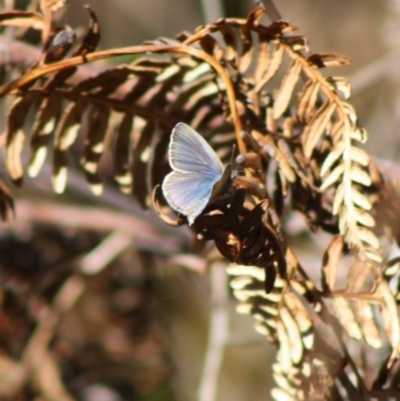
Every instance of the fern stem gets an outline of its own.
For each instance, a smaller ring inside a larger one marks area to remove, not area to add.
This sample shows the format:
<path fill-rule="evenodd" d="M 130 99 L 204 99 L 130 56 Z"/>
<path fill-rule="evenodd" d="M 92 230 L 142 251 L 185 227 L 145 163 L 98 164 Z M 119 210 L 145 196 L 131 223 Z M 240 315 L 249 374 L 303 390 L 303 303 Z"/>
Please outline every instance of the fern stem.
<path fill-rule="evenodd" d="M 79 56 L 64 60 L 55 63 L 43 65 L 34 69 L 23 76 L 5 85 L 0 88 L 0 97 L 11 93 L 21 87 L 45 75 L 65 69 L 78 66 L 85 63 L 119 56 L 123 56 L 144 53 L 168 53 L 187 54 L 202 60 L 207 63 L 219 74 L 225 85 L 229 105 L 235 129 L 238 146 L 240 153 L 246 153 L 246 146 L 240 135 L 242 131 L 242 126 L 236 105 L 236 98 L 234 88 L 228 74 L 223 66 L 209 54 L 202 50 L 191 47 L 185 44 L 177 45 L 145 45 L 100 51 L 87 54 L 84 56 Z"/>

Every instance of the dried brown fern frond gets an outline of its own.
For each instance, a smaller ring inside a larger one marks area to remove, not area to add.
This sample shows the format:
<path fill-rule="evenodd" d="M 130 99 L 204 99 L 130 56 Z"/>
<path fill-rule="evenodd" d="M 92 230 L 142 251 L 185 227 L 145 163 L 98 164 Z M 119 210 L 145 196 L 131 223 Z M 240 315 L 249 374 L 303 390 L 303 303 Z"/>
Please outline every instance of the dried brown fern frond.
<path fill-rule="evenodd" d="M 315 67 L 347 64 L 347 59 L 333 55 L 314 55 L 306 58 L 300 50 L 308 50 L 304 37 L 287 36 L 296 29 L 285 22 L 276 22 L 268 27 L 258 24 L 264 10 L 259 6 L 244 20 L 236 19 L 222 20 L 199 29 L 193 36 L 180 36 L 179 41 L 163 40 L 135 48 L 85 54 L 93 48 L 92 40 L 94 28 L 89 31 L 76 57 L 36 68 L 20 79 L 2 88 L 2 94 L 19 89 L 22 99 L 11 113 L 7 139 L 7 167 L 12 178 L 17 181 L 22 177 L 22 166 L 19 157 L 24 136 L 20 130 L 24 120 L 19 118 L 17 127 L 12 124 L 15 114 L 22 115 L 39 95 L 45 95 L 32 138 L 33 150 L 30 172 L 36 174 L 44 158 L 46 143 L 37 146 L 40 136 L 48 136 L 40 130 L 48 124 L 49 132 L 55 122 L 54 185 L 58 193 L 65 188 L 68 155 L 69 149 L 74 142 L 83 116 L 88 119 L 87 145 L 84 157 L 84 166 L 95 193 L 101 192 L 101 183 L 98 174 L 98 162 L 103 152 L 108 122 L 113 114 L 122 112 L 118 151 L 127 143 L 126 137 L 131 121 L 139 120 L 134 141 L 133 167 L 129 168 L 127 154 L 116 155 L 115 160 L 122 160 L 117 177 L 126 191 L 132 180 L 132 171 L 136 179 L 132 181 L 134 191 L 143 204 L 148 204 L 146 197 L 153 185 L 161 180 L 165 167 L 156 167 L 165 151 L 169 132 L 174 122 L 185 121 L 200 129 L 214 132 L 229 129 L 223 119 L 212 120 L 212 116 L 221 114 L 220 93 L 226 91 L 230 114 L 234 123 L 240 152 L 245 153 L 246 148 L 240 135 L 241 127 L 248 128 L 259 147 L 258 152 L 264 166 L 271 159 L 277 163 L 277 179 L 282 190 L 275 197 L 283 199 L 291 187 L 306 198 L 297 206 L 308 215 L 317 214 L 316 226 L 330 214 L 339 216 L 339 227 L 348 244 L 360 252 L 360 257 L 379 261 L 379 241 L 370 229 L 374 221 L 368 210 L 372 206 L 367 196 L 360 192 L 361 186 L 368 187 L 373 182 L 366 168 L 369 162 L 366 153 L 352 146 L 353 139 L 362 139 L 363 131 L 357 125 L 355 112 L 335 94 L 345 86 L 343 79 L 325 79 Z M 144 52 L 185 53 L 160 63 L 145 58 L 136 60 L 132 65 L 108 70 L 70 89 L 66 85 L 61 69 L 68 75 L 76 65 L 86 61 L 123 54 L 134 54 Z M 283 65 L 284 56 L 291 60 L 276 94 L 272 96 L 266 92 L 266 86 Z M 61 106 L 47 100 L 49 95 L 70 102 L 61 121 L 56 118 Z M 47 79 L 41 89 L 27 88 L 44 75 L 59 70 L 53 78 Z M 325 190 L 334 184 L 339 188 L 334 199 Z M 308 78 L 303 86 L 299 82 L 301 73 Z M 219 42 L 210 35 L 220 33 L 222 38 Z M 158 117 L 149 121 L 147 112 Z M 291 116 L 290 111 L 294 99 L 296 103 Z M 322 183 L 320 197 L 316 189 Z M 239 30 L 241 42 L 234 35 Z M 316 152 L 311 165 L 309 157 Z M 179 106 L 186 103 L 187 111 Z M 152 138 L 156 129 L 161 132 Z M 209 68 L 216 69 L 217 77 Z M 141 76 L 144 82 L 136 82 Z M 298 86 L 298 98 L 294 98 Z M 193 92 L 194 85 L 198 98 Z"/>
<path fill-rule="evenodd" d="M 232 279 L 231 284 L 235 296 L 240 302 L 237 308 L 238 313 L 252 314 L 256 321 L 255 326 L 256 331 L 263 335 L 278 348 L 277 361 L 273 366 L 273 375 L 278 387 L 272 390 L 271 394 L 275 400 L 285 399 L 290 400 L 308 400 L 318 394 L 321 399 L 328 399 L 334 394 L 337 399 L 347 399 L 339 395 L 340 380 L 346 375 L 344 371 L 346 364 L 345 360 L 341 355 L 339 342 L 333 336 L 328 340 L 325 333 L 319 329 L 321 318 L 326 319 L 322 301 L 316 289 L 299 278 L 292 277 L 288 288 L 283 280 L 277 279 L 273 293 L 267 294 L 263 291 L 263 273 L 262 269 L 252 266 L 231 265 L 227 270 Z M 350 385 L 348 391 L 359 392 L 356 388 Z"/>
<path fill-rule="evenodd" d="M 166 155 L 172 128 L 179 122 L 185 122 L 201 133 L 213 146 L 223 161 L 227 163 L 234 142 L 238 147 L 237 165 L 245 170 L 245 174 L 234 177 L 230 189 L 211 201 L 196 218 L 192 226 L 200 241 L 213 240 L 220 253 L 234 263 L 228 270 L 234 294 L 241 302 L 240 311 L 253 314 L 257 321 L 257 329 L 279 348 L 274 371 L 279 389 L 274 392 L 277 398 L 284 395 L 289 399 L 306 399 L 319 390 L 314 387 L 317 375 L 327 381 L 325 398 L 344 399 L 359 392 L 359 399 L 366 399 L 368 394 L 360 374 L 343 342 L 343 335 L 366 342 L 372 348 L 384 347 L 376 317 L 381 318 L 392 352 L 388 360 L 391 365 L 399 355 L 400 326 L 395 298 L 389 287 L 390 278 L 385 276 L 380 238 L 384 227 L 375 216 L 375 208 L 384 180 L 366 152 L 358 146 L 367 140 L 366 132 L 359 124 L 356 112 L 348 102 L 351 87 L 343 77 L 327 77 L 319 71 L 324 67 L 348 65 L 348 58 L 333 54 L 309 54 L 306 38 L 295 35 L 296 29 L 286 21 L 276 21 L 267 27 L 260 22 L 265 10 L 259 5 L 245 18 L 228 18 L 200 27 L 192 34 L 181 34 L 175 39 L 164 38 L 127 48 L 95 51 L 99 38 L 99 26 L 95 14 L 89 9 L 91 19 L 87 34 L 74 50 L 73 33 L 66 28 L 57 33 L 47 26 L 43 28 L 45 49 L 39 62 L 19 78 L 0 88 L 0 95 L 14 95 L 16 99 L 10 109 L 7 122 L 5 164 L 10 177 L 17 185 L 22 183 L 25 167 L 23 161 L 24 143 L 30 139 L 29 175 L 37 176 L 45 161 L 52 140 L 53 189 L 60 194 L 66 187 L 70 158 L 80 158 L 86 177 L 94 194 L 102 193 L 101 163 L 107 155 L 112 155 L 115 179 L 123 193 L 133 192 L 143 206 L 151 206 L 150 193 L 159 213 L 166 222 L 178 225 L 187 223 L 183 215 L 174 222 L 165 212 L 165 203 L 158 187 L 169 170 Z M 336 234 L 326 252 L 322 267 L 322 291 L 312 282 L 287 244 L 282 216 L 286 209 L 300 211 L 311 229 Z M 85 63 L 122 56 L 134 56 L 133 62 L 90 71 L 85 77 L 76 78 Z M 348 271 L 345 289 L 336 289 L 337 274 Z M 355 260 L 342 268 L 340 261 L 349 248 Z M 26 129 L 28 112 L 35 115 L 32 131 Z M 355 375 L 358 383 L 352 384 L 347 375 Z M 333 344 L 324 340 L 326 330 Z"/>

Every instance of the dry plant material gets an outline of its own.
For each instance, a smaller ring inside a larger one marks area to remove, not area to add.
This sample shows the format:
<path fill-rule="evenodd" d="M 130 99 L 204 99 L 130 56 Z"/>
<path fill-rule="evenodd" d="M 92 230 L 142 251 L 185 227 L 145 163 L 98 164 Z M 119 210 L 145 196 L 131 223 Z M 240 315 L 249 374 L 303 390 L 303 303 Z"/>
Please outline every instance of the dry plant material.
<path fill-rule="evenodd" d="M 256 329 L 279 349 L 273 369 L 277 387 L 271 392 L 276 400 L 339 399 L 369 399 L 369 384 L 364 383 L 363 371 L 353 360 L 342 338 L 350 337 L 372 348 L 392 347 L 382 371 L 395 375 L 400 349 L 399 294 L 389 284 L 398 273 L 395 261 L 385 262 L 380 236 L 389 231 L 396 232 L 394 219 L 388 217 L 395 207 L 392 201 L 383 221 L 376 218 L 376 206 L 387 194 L 384 178 L 362 146 L 367 140 L 367 133 L 358 121 L 357 113 L 348 101 L 352 89 L 344 77 L 325 77 L 321 68 L 348 65 L 348 57 L 329 53 L 309 55 L 307 40 L 288 22 L 281 20 L 267 26 L 260 23 L 265 11 L 260 5 L 244 18 L 221 19 L 189 33 L 182 33 L 175 39 L 163 38 L 127 48 L 95 51 L 101 34 L 95 12 L 89 9 L 89 28 L 81 43 L 75 44 L 73 32 L 69 26 L 57 31 L 52 29 L 52 13 L 65 5 L 63 1 L 40 1 L 40 10 L 1 13 L 0 24 L 41 29 L 45 49 L 40 60 L 25 73 L 0 87 L 0 94 L 16 96 L 8 112 L 5 145 L 5 163 L 9 178 L 21 186 L 25 172 L 23 160 L 26 141 L 30 141 L 28 173 L 34 177 L 41 171 L 52 141 L 53 189 L 58 193 L 64 192 L 68 181 L 69 157 L 78 150 L 79 138 L 83 144 L 80 155 L 84 173 L 93 193 L 100 195 L 103 188 L 100 167 L 104 155 L 112 155 L 115 180 L 123 193 L 133 193 L 144 207 L 154 205 L 161 218 L 169 224 L 177 226 L 187 223 L 183 216 L 173 219 L 157 187 L 169 171 L 166 156 L 171 129 L 179 122 L 185 122 L 204 135 L 227 164 L 235 142 L 240 154 L 237 161 L 246 171 L 234 179 L 231 188 L 206 207 L 193 224 L 199 243 L 212 239 L 221 255 L 232 262 L 228 270 L 234 295 L 240 301 L 238 312 L 252 314 L 256 320 Z M 323 230 L 334 236 L 321 260 L 322 291 L 318 290 L 287 244 L 282 214 L 285 209 L 301 212 L 311 231 Z M 84 63 L 112 58 L 121 55 L 136 56 L 133 62 L 109 67 L 74 80 Z M 3 219 L 13 202 L 9 191 L 2 186 L 1 206 Z M 35 115 L 31 132 L 26 129 L 28 112 Z M 343 261 L 343 255 L 350 252 L 353 262 Z M 47 368 L 55 374 L 53 362 L 49 360 Z M 379 390 L 385 395 L 384 379 Z M 338 280 L 347 275 L 345 286 Z"/>

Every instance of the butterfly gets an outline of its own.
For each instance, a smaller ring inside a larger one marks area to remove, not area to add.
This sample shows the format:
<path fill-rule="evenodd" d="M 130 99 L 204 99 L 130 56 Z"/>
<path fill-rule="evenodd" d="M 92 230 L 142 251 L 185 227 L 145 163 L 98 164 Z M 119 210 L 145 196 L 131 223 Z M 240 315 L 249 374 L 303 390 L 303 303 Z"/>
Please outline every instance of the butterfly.
<path fill-rule="evenodd" d="M 184 123 L 178 123 L 174 128 L 171 135 L 169 146 L 169 162 L 173 171 L 166 176 L 162 185 L 162 191 L 169 205 L 176 211 L 186 216 L 191 226 L 198 215 L 203 211 L 211 199 L 222 192 L 231 178 L 231 166 L 229 165 L 224 169 L 220 160 L 214 151 L 204 138 L 188 125 Z"/>

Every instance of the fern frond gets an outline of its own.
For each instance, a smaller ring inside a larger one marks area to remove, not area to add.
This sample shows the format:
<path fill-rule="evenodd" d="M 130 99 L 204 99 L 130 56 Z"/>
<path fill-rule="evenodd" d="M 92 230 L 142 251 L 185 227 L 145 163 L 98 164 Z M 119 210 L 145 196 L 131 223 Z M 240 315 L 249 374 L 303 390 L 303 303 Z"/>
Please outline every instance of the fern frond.
<path fill-rule="evenodd" d="M 79 158 L 91 190 L 98 196 L 102 191 L 101 165 L 106 155 L 112 155 L 114 179 L 124 193 L 133 193 L 146 208 L 151 205 L 151 193 L 159 215 L 169 224 L 180 225 L 186 222 L 181 215 L 174 222 L 166 212 L 165 202 L 158 186 L 168 172 L 167 150 L 172 128 L 179 122 L 185 122 L 201 133 L 213 146 L 224 161 L 228 162 L 232 146 L 236 141 L 240 154 L 236 162 L 245 169 L 245 174 L 234 178 L 228 190 L 207 205 L 192 226 L 200 241 L 213 240 L 220 253 L 233 263 L 228 270 L 234 295 L 240 302 L 238 312 L 252 314 L 256 320 L 256 329 L 279 348 L 274 373 L 278 387 L 273 393 L 275 398 L 306 399 L 318 391 L 312 386 L 318 374 L 327 380 L 326 395 L 333 394 L 338 400 L 344 392 L 351 398 L 360 391 L 360 400 L 366 394 L 360 379 L 355 386 L 347 378 L 342 358 L 350 359 L 343 348 L 342 332 L 357 340 L 364 338 L 370 347 L 381 347 L 383 343 L 375 319 L 379 316 L 392 348 L 390 364 L 399 356 L 400 336 L 396 299 L 380 266 L 383 259 L 379 235 L 382 231 L 374 211 L 379 189 L 383 181 L 366 152 L 358 146 L 367 140 L 367 132 L 359 125 L 356 112 L 347 101 L 352 89 L 344 77 L 325 77 L 320 68 L 348 65 L 350 59 L 336 54 L 310 54 L 306 38 L 295 34 L 296 28 L 285 21 L 276 21 L 267 27 L 260 22 L 265 10 L 258 6 L 245 18 L 222 19 L 174 39 L 162 38 L 133 47 L 98 51 L 99 25 L 91 9 L 89 29 L 81 44 L 76 45 L 72 56 L 65 58 L 73 42 L 68 33 L 65 41 L 49 28 L 52 10 L 63 5 L 62 1 L 42 1 L 44 26 L 40 26 L 45 49 L 38 63 L 20 77 L 0 88 L 0 95 L 16 95 L 7 120 L 5 163 L 10 179 L 21 185 L 24 174 L 23 154 L 25 141 L 30 140 L 29 176 L 37 176 L 46 160 L 48 151 L 52 147 L 53 185 L 55 192 L 62 193 L 66 189 L 70 159 Z M 287 245 L 280 218 L 286 205 L 302 213 L 311 229 L 322 229 L 335 235 L 325 254 L 322 270 L 322 292 L 305 276 Z M 349 270 L 346 290 L 336 290 L 339 262 L 346 244 L 354 253 L 356 261 Z M 93 69 L 78 80 L 73 80 L 87 62 L 114 58 L 123 55 L 133 56 L 134 61 L 102 69 Z M 355 283 L 357 277 L 364 285 L 370 273 L 377 285 L 361 293 Z M 336 344 L 328 344 L 320 327 L 321 321 L 329 326 Z M 336 318 L 330 318 L 324 297 L 331 301 Z M 31 131 L 26 129 L 28 112 L 35 115 Z M 2 205 L 12 205 L 6 190 Z M 30 15 L 29 24 L 38 23 L 35 15 Z M 286 277 L 287 263 L 292 267 L 290 277 Z M 382 311 L 378 316 L 374 302 L 380 304 Z M 13 16 L 5 15 L 4 20 L 12 24 Z"/>
<path fill-rule="evenodd" d="M 255 318 L 255 329 L 269 341 L 278 347 L 277 361 L 273 366 L 273 375 L 278 387 L 272 390 L 271 395 L 277 400 L 283 399 L 294 400 L 311 398 L 316 390 L 316 385 L 322 381 L 316 379 L 315 375 L 325 376 L 324 385 L 318 390 L 321 396 L 326 397 L 333 392 L 338 393 L 337 380 L 343 376 L 343 368 L 337 368 L 340 363 L 340 358 L 334 349 L 326 343 L 320 344 L 322 340 L 321 334 L 315 332 L 315 320 L 321 309 L 320 302 L 309 288 L 305 286 L 303 281 L 292 278 L 287 292 L 282 295 L 282 290 L 285 286 L 285 282 L 278 278 L 274 290 L 271 294 L 265 294 L 262 285 L 264 278 L 264 270 L 253 266 L 244 266 L 233 264 L 228 267 L 227 273 L 231 276 L 231 285 L 235 296 L 240 302 L 237 308 L 237 313 L 250 314 Z M 314 310 L 310 310 L 304 303 L 305 298 L 314 306 Z M 324 346 L 324 355 L 314 353 L 320 346 Z"/>

